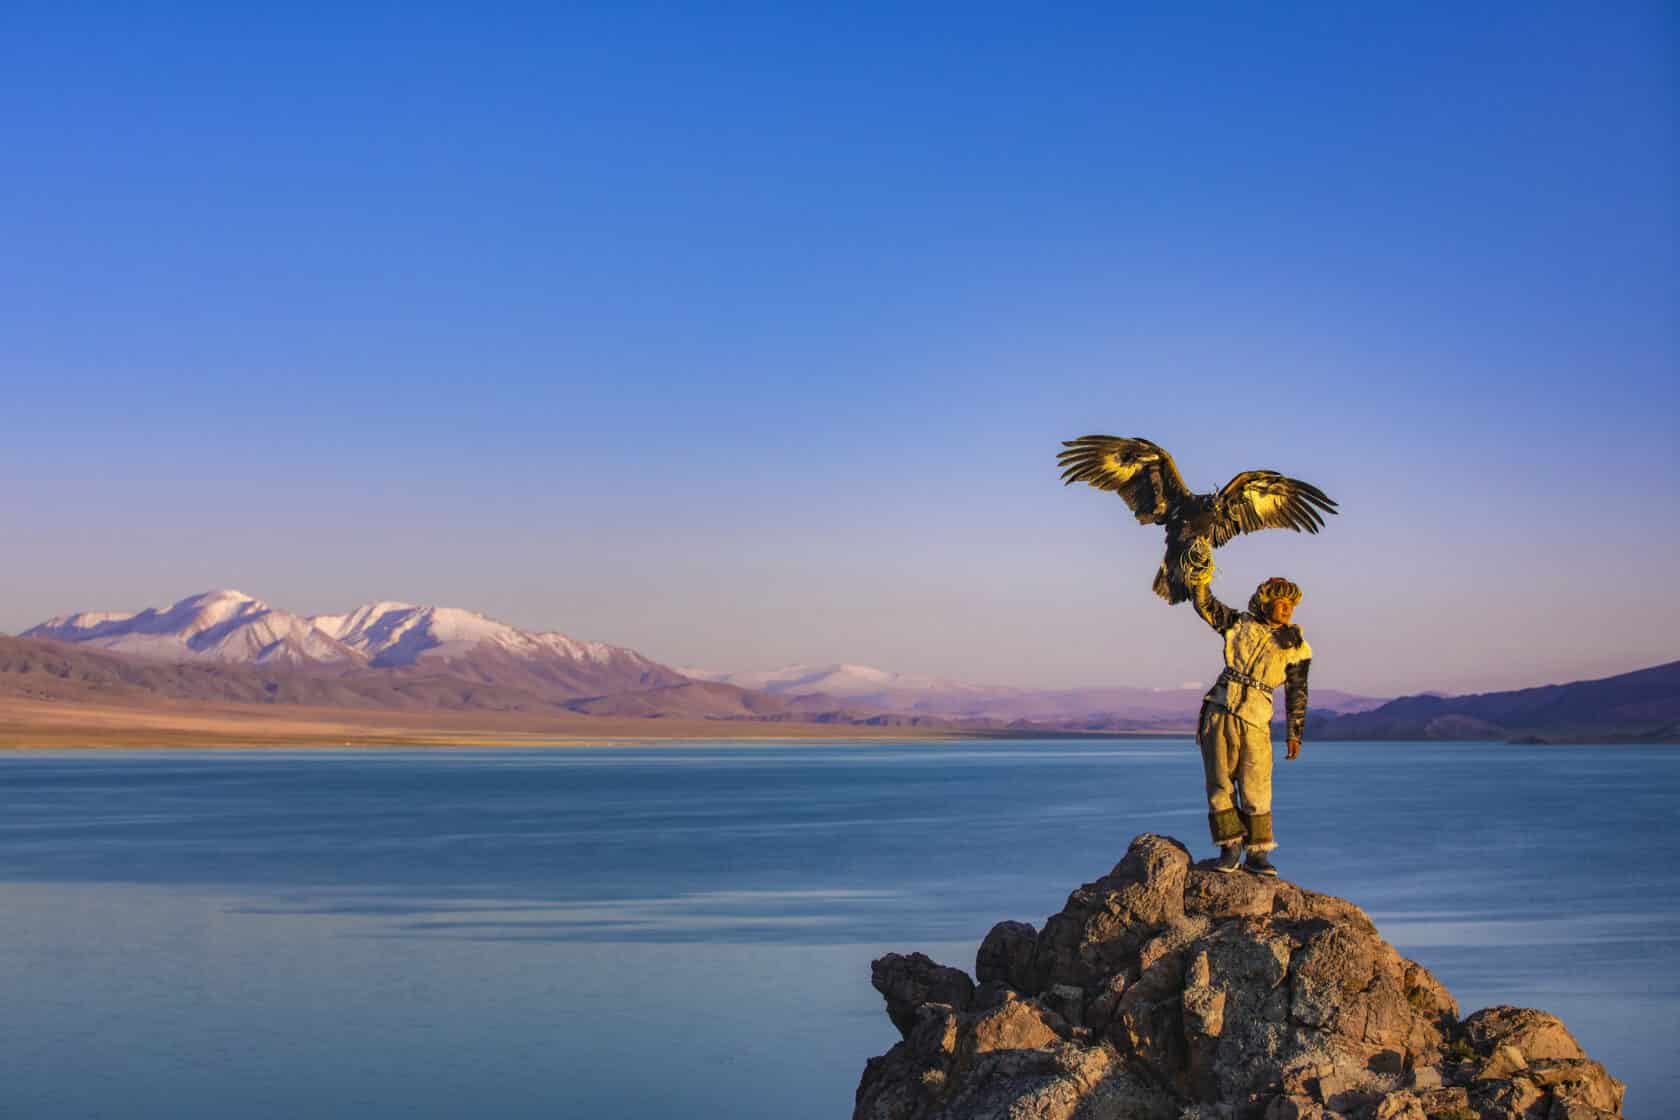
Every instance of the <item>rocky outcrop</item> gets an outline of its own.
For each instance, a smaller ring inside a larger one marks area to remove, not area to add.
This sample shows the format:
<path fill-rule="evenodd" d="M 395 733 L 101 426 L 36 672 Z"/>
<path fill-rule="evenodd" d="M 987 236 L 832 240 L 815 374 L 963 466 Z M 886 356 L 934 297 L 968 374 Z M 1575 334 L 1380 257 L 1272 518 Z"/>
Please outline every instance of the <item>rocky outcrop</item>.
<path fill-rule="evenodd" d="M 1183 845 L 1168 837 L 1142 835 L 1108 874 L 1075 890 L 1041 930 L 1022 922 L 1001 922 L 979 945 L 974 978 L 919 954 L 889 954 L 874 963 L 873 980 L 904 1040 L 868 1062 L 857 1093 L 854 1120 L 1594 1120 L 1620 1116 L 1623 1086 L 1586 1055 L 1560 1021 L 1542 1011 L 1495 1006 L 1460 1020 L 1454 998 L 1427 970 L 1397 953 L 1356 905 L 1282 881 L 1195 865 Z"/>

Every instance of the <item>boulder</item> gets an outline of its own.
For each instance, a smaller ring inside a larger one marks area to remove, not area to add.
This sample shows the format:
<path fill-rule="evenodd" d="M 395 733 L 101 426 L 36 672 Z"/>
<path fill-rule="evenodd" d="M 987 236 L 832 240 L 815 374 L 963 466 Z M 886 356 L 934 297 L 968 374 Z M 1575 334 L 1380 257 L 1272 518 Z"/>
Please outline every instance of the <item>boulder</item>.
<path fill-rule="evenodd" d="M 958 1009 L 966 1009 L 973 1000 L 975 984 L 961 969 L 939 965 L 924 954 L 914 953 L 907 955 L 890 953 L 872 963 L 872 984 L 885 998 L 889 1017 L 902 1034 L 908 1036 L 917 1023 L 917 1009 L 926 1004 L 946 1004 Z"/>
<path fill-rule="evenodd" d="M 1146 834 L 1135 839 L 1124 858 L 1106 875 L 1073 891 L 1062 911 L 1048 919 L 1035 942 L 1032 971 L 1022 989 L 1035 994 L 1059 982 L 1085 987 L 1135 961 L 1138 949 L 1164 930 L 1173 919 L 1184 917 L 1184 885 L 1191 861 L 1187 850 L 1177 840 Z"/>
<path fill-rule="evenodd" d="M 1031 924 L 1017 921 L 1006 921 L 996 924 L 982 942 L 977 952 L 975 978 L 982 984 L 996 980 L 1016 989 L 1024 989 L 1032 983 L 1032 965 L 1038 932 Z"/>
<path fill-rule="evenodd" d="M 1543 1011 L 1501 1005 L 1478 1011 L 1465 1019 L 1464 1032 L 1470 1043 L 1480 1048 L 1512 1047 L 1526 1060 L 1551 1059 L 1579 1060 L 1587 1057 L 1580 1045 L 1557 1018 Z"/>
<path fill-rule="evenodd" d="M 1194 865 L 1178 840 L 1146 833 L 1107 874 L 1072 891 L 1065 906 L 1039 929 L 1023 922 L 1002 922 L 988 933 L 975 957 L 978 986 L 966 974 L 917 954 L 889 954 L 874 963 L 872 978 L 904 1040 L 867 1064 L 857 1092 L 854 1120 L 1175 1120 L 1182 1115 L 1254 1120 L 1431 1120 L 1598 1120 L 1621 1115 L 1623 1086 L 1585 1054 L 1560 1021 L 1543 1011 L 1495 1006 L 1460 1020 L 1454 998 L 1426 969 L 1395 952 L 1357 905 L 1282 881 Z"/>

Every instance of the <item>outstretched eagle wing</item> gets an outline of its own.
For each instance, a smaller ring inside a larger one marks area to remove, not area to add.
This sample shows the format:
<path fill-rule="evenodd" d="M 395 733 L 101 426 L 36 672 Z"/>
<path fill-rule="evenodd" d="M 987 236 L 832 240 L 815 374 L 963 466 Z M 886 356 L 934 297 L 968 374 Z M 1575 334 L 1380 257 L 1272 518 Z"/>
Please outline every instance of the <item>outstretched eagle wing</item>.
<path fill-rule="evenodd" d="M 1148 440 L 1100 435 L 1088 435 L 1064 442 L 1064 450 L 1057 454 L 1064 483 L 1086 482 L 1095 487 L 1117 493 L 1123 498 L 1141 524 L 1163 521 L 1166 512 L 1191 494 L 1171 457 L 1164 449 Z"/>
<path fill-rule="evenodd" d="M 1212 538 L 1216 547 L 1224 544 L 1235 536 L 1268 528 L 1284 528 L 1315 533 L 1325 524 L 1322 513 L 1336 514 L 1338 504 L 1314 486 L 1270 470 L 1242 471 L 1216 495 Z"/>

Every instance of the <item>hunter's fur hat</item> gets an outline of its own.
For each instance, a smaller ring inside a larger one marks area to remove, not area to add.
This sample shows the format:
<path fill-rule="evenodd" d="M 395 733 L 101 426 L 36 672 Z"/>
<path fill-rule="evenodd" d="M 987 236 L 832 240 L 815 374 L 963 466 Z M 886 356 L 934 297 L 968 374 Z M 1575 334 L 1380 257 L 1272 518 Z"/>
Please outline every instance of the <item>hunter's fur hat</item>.
<path fill-rule="evenodd" d="M 1248 609 L 1250 614 L 1258 618 L 1266 617 L 1271 602 L 1282 599 L 1298 604 L 1302 598 L 1302 592 L 1298 585 L 1281 577 L 1272 577 L 1260 584 L 1249 601 Z"/>

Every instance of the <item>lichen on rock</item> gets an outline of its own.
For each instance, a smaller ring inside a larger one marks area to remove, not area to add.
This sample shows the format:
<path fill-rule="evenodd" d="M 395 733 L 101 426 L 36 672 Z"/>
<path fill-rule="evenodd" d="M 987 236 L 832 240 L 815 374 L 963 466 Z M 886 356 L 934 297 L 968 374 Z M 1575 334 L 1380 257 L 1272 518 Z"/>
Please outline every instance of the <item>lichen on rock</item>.
<path fill-rule="evenodd" d="M 918 954 L 889 954 L 875 962 L 872 977 L 903 1040 L 868 1062 L 856 1095 L 855 1120 L 1520 1120 L 1600 1120 L 1621 1115 L 1623 1085 L 1587 1056 L 1560 1021 L 1543 1011 L 1495 1006 L 1459 1020 L 1456 1001 L 1425 968 L 1399 955 L 1357 905 L 1283 881 L 1195 866 L 1182 843 L 1145 833 L 1107 875 L 1077 888 L 1040 930 L 1019 920 L 997 924 L 978 948 L 974 977 Z"/>

